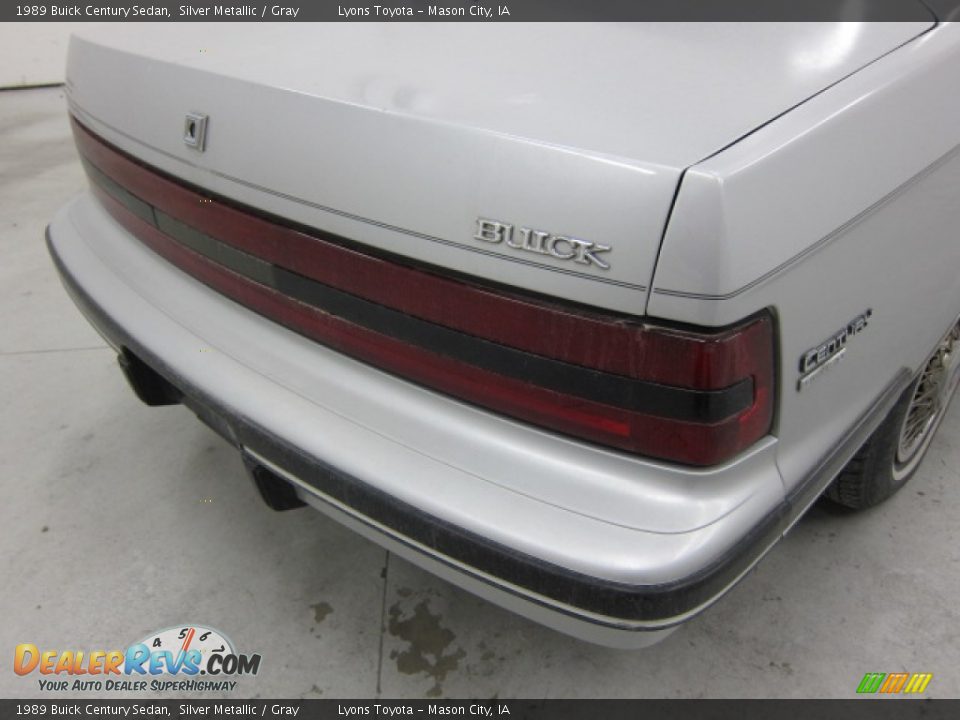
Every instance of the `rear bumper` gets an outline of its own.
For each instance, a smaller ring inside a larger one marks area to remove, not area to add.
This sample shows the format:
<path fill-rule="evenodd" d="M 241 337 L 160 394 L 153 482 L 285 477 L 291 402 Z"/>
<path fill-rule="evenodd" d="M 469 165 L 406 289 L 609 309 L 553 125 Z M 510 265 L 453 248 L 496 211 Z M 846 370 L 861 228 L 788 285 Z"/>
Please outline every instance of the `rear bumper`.
<path fill-rule="evenodd" d="M 830 466 L 810 480 L 803 495 L 787 499 L 774 460 L 775 439 L 767 438 L 733 462 L 707 470 L 686 470 L 589 446 L 495 416 L 405 382 L 337 354 L 268 321 L 226 299 L 172 267 L 133 239 L 86 195 L 62 210 L 48 229 L 48 244 L 64 283 L 80 309 L 114 347 L 131 352 L 179 391 L 185 404 L 257 462 L 289 481 L 305 501 L 386 547 L 454 583 L 532 619 L 581 638 L 610 645 L 643 646 L 654 641 L 713 602 L 742 577 L 777 540 L 829 479 Z"/>

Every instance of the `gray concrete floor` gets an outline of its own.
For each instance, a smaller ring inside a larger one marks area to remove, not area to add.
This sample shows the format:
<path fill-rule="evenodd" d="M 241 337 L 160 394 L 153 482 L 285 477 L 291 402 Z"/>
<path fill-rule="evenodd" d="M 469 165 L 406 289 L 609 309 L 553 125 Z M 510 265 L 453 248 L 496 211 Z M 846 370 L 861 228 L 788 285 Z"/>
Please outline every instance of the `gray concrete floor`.
<path fill-rule="evenodd" d="M 56 209 L 86 184 L 68 134 L 63 95 L 59 89 L 0 92 L 0 488 L 0 579 L 0 649 L 8 658 L 0 671 L 0 697 L 38 695 L 36 677 L 15 677 L 8 659 L 17 643 L 32 642 L 43 648 L 118 649 L 157 629 L 188 622 L 210 624 L 230 636 L 241 651 L 262 653 L 261 674 L 241 681 L 232 697 L 423 697 L 429 693 L 452 697 L 851 697 L 865 671 L 933 672 L 928 697 L 960 696 L 960 552 L 956 519 L 960 500 L 960 403 L 955 403 L 918 474 L 894 500 L 863 514 L 840 516 L 817 506 L 757 568 L 719 604 L 657 646 L 633 653 L 579 643 L 500 610 L 424 573 L 309 509 L 274 514 L 259 501 L 234 451 L 181 408 L 146 409 L 128 390 L 110 351 L 77 313 L 60 286 L 43 246 L 43 228 Z"/>

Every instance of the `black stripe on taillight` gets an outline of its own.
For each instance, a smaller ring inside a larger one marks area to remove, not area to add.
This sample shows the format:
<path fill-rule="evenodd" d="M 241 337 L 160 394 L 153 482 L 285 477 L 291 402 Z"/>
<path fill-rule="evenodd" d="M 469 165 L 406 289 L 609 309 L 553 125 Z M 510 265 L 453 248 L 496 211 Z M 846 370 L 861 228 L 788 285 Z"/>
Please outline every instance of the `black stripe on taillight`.
<path fill-rule="evenodd" d="M 419 319 L 328 286 L 235 249 L 178 221 L 167 214 L 153 208 L 151 224 L 170 238 L 237 274 L 346 321 L 409 344 L 505 376 L 614 407 L 688 422 L 717 423 L 748 408 L 753 400 L 753 382 L 748 378 L 724 389 L 710 391 L 696 390 L 637 380 L 562 362 L 498 344 Z M 150 215 L 144 212 L 144 203 L 130 194 L 86 161 L 85 166 L 91 178 L 136 215 L 150 222 Z"/>

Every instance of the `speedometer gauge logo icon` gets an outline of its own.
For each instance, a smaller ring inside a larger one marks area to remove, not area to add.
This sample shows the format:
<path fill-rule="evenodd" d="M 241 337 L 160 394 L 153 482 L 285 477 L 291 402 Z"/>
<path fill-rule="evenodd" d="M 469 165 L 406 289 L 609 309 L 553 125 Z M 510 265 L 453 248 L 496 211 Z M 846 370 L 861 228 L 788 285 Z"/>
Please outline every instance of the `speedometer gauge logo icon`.
<path fill-rule="evenodd" d="M 259 654 L 244 655 L 236 652 L 233 644 L 227 636 L 219 630 L 205 625 L 186 623 L 151 633 L 138 642 L 130 646 L 124 660 L 124 672 L 130 673 L 157 675 L 163 674 L 192 676 L 201 675 L 255 675 L 258 671 L 261 658 Z"/>
<path fill-rule="evenodd" d="M 199 662 L 194 663 L 201 668 L 206 668 L 213 655 L 232 656 L 236 654 L 233 644 L 225 634 L 211 627 L 200 625 L 185 625 L 174 626 L 149 634 L 136 644 L 146 645 L 152 653 L 165 651 L 171 652 L 174 657 L 185 657 L 189 651 L 199 652 Z M 205 670 L 201 669 L 199 674 L 206 674 Z"/>

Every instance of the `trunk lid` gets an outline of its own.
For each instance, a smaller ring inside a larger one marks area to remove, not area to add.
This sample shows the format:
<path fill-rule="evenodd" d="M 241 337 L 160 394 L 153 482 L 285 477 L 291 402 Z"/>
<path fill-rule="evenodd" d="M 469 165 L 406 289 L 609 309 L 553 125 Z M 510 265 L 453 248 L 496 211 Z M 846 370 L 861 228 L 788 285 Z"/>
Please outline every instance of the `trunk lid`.
<path fill-rule="evenodd" d="M 683 170 L 927 29 L 930 23 L 747 24 L 506 24 L 481 28 L 474 24 L 365 24 L 295 25 L 137 27 L 85 29 L 71 41 L 67 87 L 72 111 L 97 134 L 146 162 L 207 190 L 272 213 L 431 265 L 597 307 L 641 315 L 671 203 Z M 204 152 L 188 147 L 183 140 L 184 119 L 191 112 L 208 117 Z"/>

